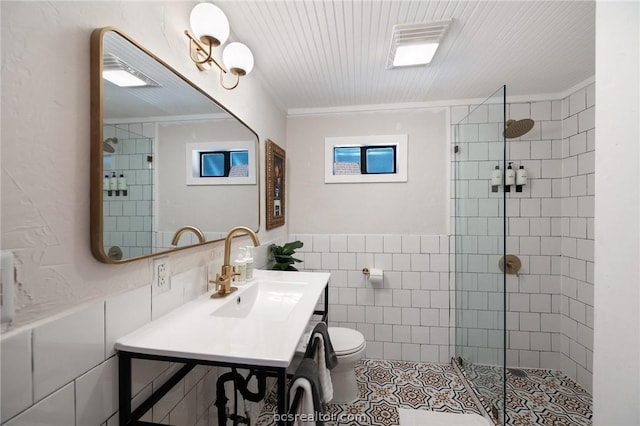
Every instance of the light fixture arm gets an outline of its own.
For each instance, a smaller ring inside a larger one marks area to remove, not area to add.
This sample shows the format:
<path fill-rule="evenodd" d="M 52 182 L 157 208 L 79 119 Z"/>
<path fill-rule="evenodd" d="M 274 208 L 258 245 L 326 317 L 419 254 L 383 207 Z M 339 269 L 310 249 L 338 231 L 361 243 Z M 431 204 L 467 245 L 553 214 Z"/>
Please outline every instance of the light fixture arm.
<path fill-rule="evenodd" d="M 222 71 L 221 77 L 228 72 L 220 63 L 216 61 L 212 54 L 213 52 L 213 43 L 204 43 L 196 38 L 189 30 L 185 30 L 185 34 L 190 40 L 190 58 L 196 65 L 200 71 L 206 70 L 205 64 L 210 65 L 214 64 Z M 204 55 L 204 59 L 200 59 L 203 57 Z"/>
<path fill-rule="evenodd" d="M 224 73 L 221 73 L 220 76 L 220 84 L 223 88 L 227 90 L 231 90 L 235 89 L 238 85 L 240 80 L 240 75 L 237 73 L 231 72 L 232 75 L 233 73 L 236 77 L 236 79 L 235 84 L 234 84 L 231 86 L 226 86 L 224 83 Z"/>
<path fill-rule="evenodd" d="M 201 71 L 205 70 L 206 68 L 205 64 L 210 66 L 214 63 L 220 70 L 220 85 L 227 90 L 233 90 L 239 85 L 240 76 L 242 73 L 232 68 L 231 73 L 212 56 L 213 50 L 213 43 L 204 43 L 196 38 L 189 30 L 185 30 L 185 34 L 190 40 L 190 55 L 191 59 Z M 225 85 L 224 80 L 224 76 L 229 73 L 236 76 L 235 83 L 230 86 Z"/>

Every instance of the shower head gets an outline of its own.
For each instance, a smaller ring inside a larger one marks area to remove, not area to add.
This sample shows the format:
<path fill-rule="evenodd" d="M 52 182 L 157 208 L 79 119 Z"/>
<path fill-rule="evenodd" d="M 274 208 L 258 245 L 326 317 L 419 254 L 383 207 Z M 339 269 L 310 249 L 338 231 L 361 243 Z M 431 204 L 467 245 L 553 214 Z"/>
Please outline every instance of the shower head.
<path fill-rule="evenodd" d="M 107 138 L 103 143 L 103 150 L 108 153 L 114 153 L 115 149 L 113 145 L 111 144 L 117 144 L 119 140 L 115 137 L 111 137 L 113 138 Z"/>
<path fill-rule="evenodd" d="M 516 138 L 522 136 L 531 130 L 535 123 L 533 119 L 525 119 L 517 120 L 510 119 L 506 121 L 505 126 L 504 136 L 508 139 Z"/>

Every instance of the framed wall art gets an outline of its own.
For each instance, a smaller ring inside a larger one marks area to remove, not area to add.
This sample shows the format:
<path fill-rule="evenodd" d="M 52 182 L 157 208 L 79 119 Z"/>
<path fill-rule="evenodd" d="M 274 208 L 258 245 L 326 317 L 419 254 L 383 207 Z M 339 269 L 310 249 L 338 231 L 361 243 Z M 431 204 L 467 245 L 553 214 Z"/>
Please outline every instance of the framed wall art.
<path fill-rule="evenodd" d="M 266 142 L 266 230 L 285 225 L 285 176 L 286 155 L 284 150 L 271 140 L 267 139 Z"/>

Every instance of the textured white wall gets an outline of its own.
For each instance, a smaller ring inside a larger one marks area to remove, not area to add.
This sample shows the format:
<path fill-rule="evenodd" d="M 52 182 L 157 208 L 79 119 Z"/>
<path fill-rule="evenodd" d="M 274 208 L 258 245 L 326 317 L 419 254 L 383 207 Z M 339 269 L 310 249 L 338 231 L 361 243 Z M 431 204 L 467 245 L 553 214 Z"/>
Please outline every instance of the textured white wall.
<path fill-rule="evenodd" d="M 198 226 L 204 231 L 217 232 L 224 232 L 234 226 L 245 225 L 255 229 L 258 218 L 258 214 L 254 207 L 256 203 L 258 190 L 255 185 L 216 185 L 190 186 L 186 185 L 186 155 L 185 143 L 213 142 L 218 141 L 255 141 L 254 136 L 244 128 L 234 122 L 194 123 L 181 123 L 160 125 L 158 131 L 158 168 L 159 172 L 158 187 L 158 229 L 162 231 L 173 231 L 187 224 Z"/>
<path fill-rule="evenodd" d="M 152 261 L 145 260 L 119 266 L 101 264 L 91 256 L 89 241 L 89 95 L 90 34 L 97 27 L 116 26 L 150 50 L 224 104 L 257 132 L 261 141 L 260 150 L 264 152 L 263 140 L 270 137 L 285 147 L 285 117 L 262 88 L 257 75 L 246 76 L 235 91 L 225 91 L 218 86 L 218 72 L 200 73 L 188 58 L 188 44 L 183 32 L 188 26 L 188 17 L 194 2 L 3 2 L 1 6 L 2 73 L 2 247 L 16 254 L 18 270 L 17 300 L 18 312 L 14 326 L 29 323 L 83 303 L 150 283 L 152 279 Z M 210 259 L 212 246 L 171 255 L 172 269 L 175 274 L 203 264 Z M 267 233 L 261 231 L 260 238 L 265 242 L 286 234 L 286 226 Z M 260 52 L 256 52 L 256 69 L 260 68 Z"/>
<path fill-rule="evenodd" d="M 639 126 L 640 108 L 640 2 L 605 2 L 597 3 L 596 14 L 596 138 L 595 183 L 597 196 L 595 202 L 595 266 L 594 385 L 594 424 L 621 425 L 639 425 L 640 421 L 640 272 L 638 266 L 640 255 L 640 170 Z"/>
<path fill-rule="evenodd" d="M 423 109 L 418 110 L 350 113 L 288 117 L 287 125 L 288 202 L 291 216 L 290 229 L 291 233 L 320 234 L 424 234 L 439 235 L 447 233 L 448 211 L 448 121 L 445 109 Z M 408 182 L 393 183 L 324 184 L 324 137 L 382 135 L 408 134 Z"/>

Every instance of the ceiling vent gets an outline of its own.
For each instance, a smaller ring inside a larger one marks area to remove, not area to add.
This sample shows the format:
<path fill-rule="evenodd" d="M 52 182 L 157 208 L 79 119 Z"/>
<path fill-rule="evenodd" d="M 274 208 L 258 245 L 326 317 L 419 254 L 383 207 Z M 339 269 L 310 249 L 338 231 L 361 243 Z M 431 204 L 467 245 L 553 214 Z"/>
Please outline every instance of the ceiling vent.
<path fill-rule="evenodd" d="M 151 86 L 158 87 L 161 85 L 143 73 L 134 68 L 113 54 L 105 53 L 103 61 L 103 78 L 121 87 L 147 87 Z"/>
<path fill-rule="evenodd" d="M 430 62 L 435 54 L 441 40 L 444 36 L 450 25 L 453 20 L 432 22 L 409 24 L 398 24 L 393 27 L 390 47 L 387 65 L 388 69 L 407 66 L 424 65 Z"/>

